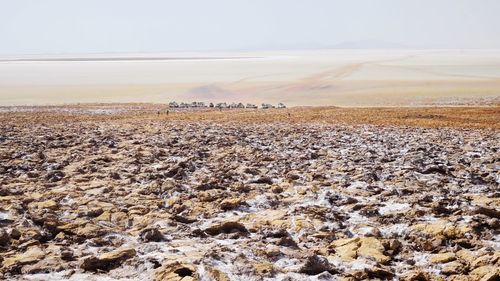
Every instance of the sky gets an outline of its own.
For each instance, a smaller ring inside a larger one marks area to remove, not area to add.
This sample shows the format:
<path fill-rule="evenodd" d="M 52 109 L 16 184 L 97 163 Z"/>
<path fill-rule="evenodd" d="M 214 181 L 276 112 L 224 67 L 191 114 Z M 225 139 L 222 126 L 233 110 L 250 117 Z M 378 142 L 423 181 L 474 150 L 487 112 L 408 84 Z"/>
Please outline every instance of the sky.
<path fill-rule="evenodd" d="M 237 51 L 293 49 L 312 49 L 357 46 L 355 47 L 399 46 L 411 48 L 500 48 L 500 0 L 209 0 L 135 0 L 0 0 L 0 55 L 19 54 L 128 53 L 146 52 Z M 344 42 L 359 42 L 354 44 Z"/>

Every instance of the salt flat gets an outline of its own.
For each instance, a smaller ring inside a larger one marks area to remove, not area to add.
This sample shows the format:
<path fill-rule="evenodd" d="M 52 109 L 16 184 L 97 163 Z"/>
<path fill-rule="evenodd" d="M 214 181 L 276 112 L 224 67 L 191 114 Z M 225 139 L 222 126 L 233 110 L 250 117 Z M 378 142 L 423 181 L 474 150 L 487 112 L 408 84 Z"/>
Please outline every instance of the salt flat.
<path fill-rule="evenodd" d="M 499 107 L 340 108 L 336 107 L 297 107 L 289 109 L 236 109 L 232 110 L 196 109 L 172 109 L 166 115 L 166 105 L 150 104 L 86 105 L 0 108 L 0 280 L 250 280 L 426 280 L 497 280 L 500 263 L 498 173 Z"/>
<path fill-rule="evenodd" d="M 284 102 L 289 105 L 392 106 L 443 104 L 451 105 L 462 104 L 491 104 L 500 100 L 500 50 L 323 50 L 319 51 L 288 51 L 232 53 L 184 54 L 137 54 L 115 55 L 48 56 L 0 57 L 0 105 L 30 105 L 94 102 L 167 102 L 172 100 L 183 101 L 236 101 L 257 103 L 266 102 Z"/>

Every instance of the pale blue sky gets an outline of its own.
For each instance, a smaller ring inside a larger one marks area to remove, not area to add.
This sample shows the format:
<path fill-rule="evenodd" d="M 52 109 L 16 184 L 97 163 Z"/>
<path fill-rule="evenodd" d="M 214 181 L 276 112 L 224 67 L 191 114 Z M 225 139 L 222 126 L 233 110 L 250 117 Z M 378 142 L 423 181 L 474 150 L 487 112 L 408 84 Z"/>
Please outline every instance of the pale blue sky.
<path fill-rule="evenodd" d="M 175 1 L 143 0 L 0 0 L 0 54 L 35 54 L 193 51 L 220 50 L 257 50 L 327 48 L 346 41 L 375 40 L 394 43 L 417 48 L 500 48 L 500 0 L 209 0 L 181 0 Z"/>

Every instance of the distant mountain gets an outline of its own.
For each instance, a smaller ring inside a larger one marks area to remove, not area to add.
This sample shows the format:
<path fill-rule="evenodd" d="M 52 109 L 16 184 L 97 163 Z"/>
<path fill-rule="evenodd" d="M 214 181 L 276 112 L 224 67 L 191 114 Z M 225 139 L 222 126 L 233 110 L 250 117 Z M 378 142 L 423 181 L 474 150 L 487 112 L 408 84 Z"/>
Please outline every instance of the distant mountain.
<path fill-rule="evenodd" d="M 369 39 L 370 40 L 365 40 L 353 41 L 343 42 L 332 46 L 333 49 L 402 49 L 409 48 L 411 47 L 391 42 L 388 42 L 379 40 Z"/>

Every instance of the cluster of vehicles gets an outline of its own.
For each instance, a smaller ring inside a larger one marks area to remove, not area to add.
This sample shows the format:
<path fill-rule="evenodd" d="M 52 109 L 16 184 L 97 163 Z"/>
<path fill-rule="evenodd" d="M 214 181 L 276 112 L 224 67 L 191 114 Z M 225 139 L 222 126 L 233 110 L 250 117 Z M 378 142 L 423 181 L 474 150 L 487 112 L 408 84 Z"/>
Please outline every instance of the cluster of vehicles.
<path fill-rule="evenodd" d="M 185 103 L 184 102 L 178 103 L 174 101 L 169 103 L 169 108 L 213 108 L 226 109 L 237 108 L 244 109 L 242 108 L 253 109 L 257 109 L 258 107 L 257 105 L 248 103 L 245 105 L 242 103 L 228 103 L 224 102 L 215 104 L 211 102 L 208 105 L 203 102 L 199 102 Z M 273 104 L 262 103 L 261 108 L 265 109 L 277 108 L 282 109 L 287 107 L 282 103 L 280 103 L 276 106 L 272 105 Z"/>

